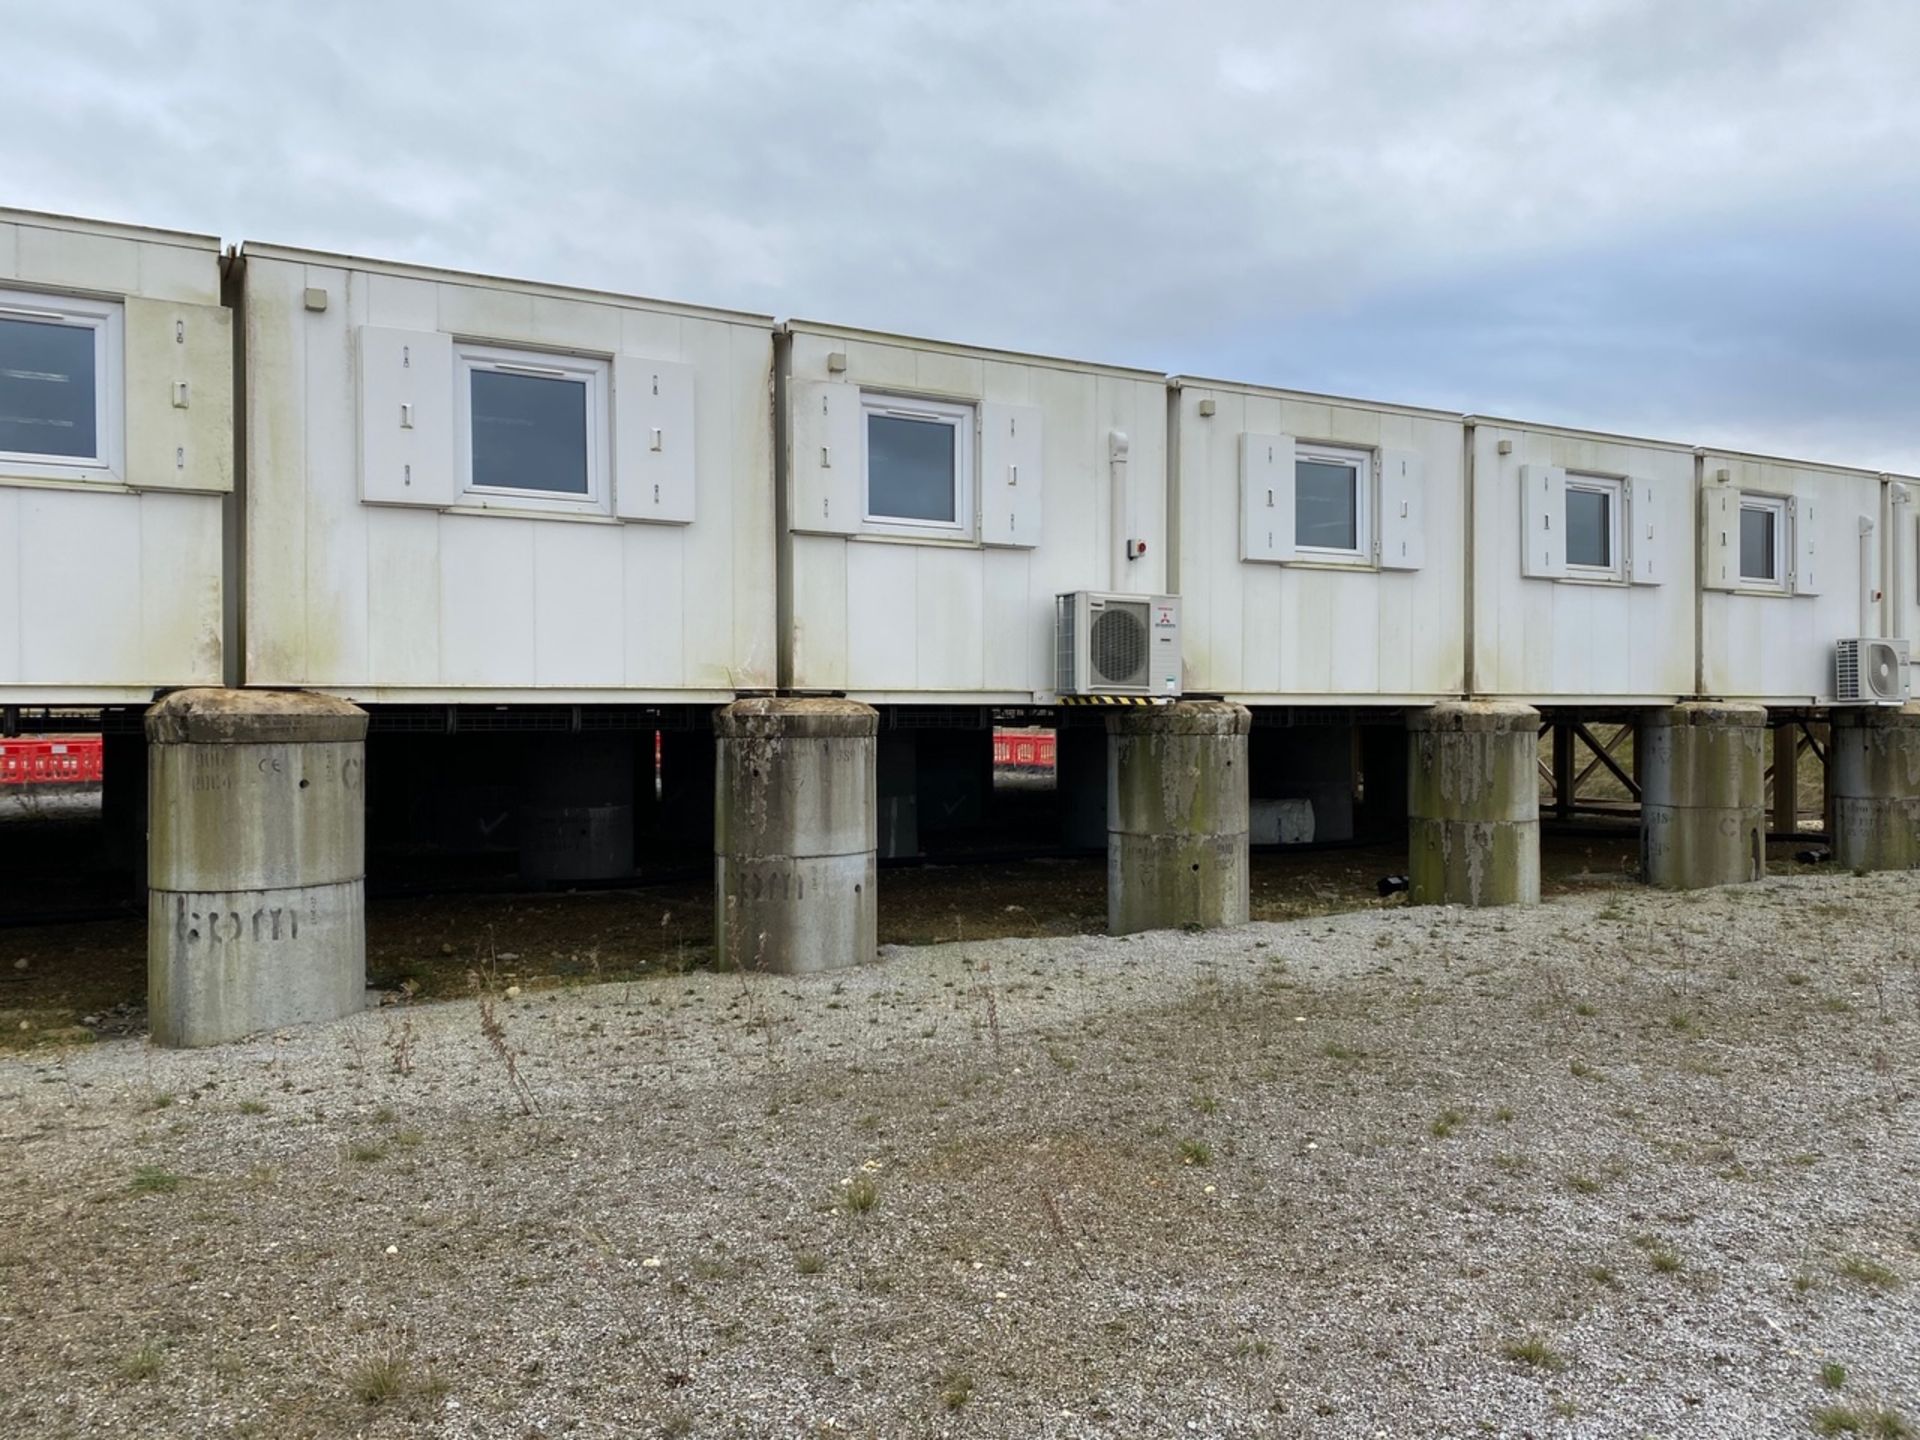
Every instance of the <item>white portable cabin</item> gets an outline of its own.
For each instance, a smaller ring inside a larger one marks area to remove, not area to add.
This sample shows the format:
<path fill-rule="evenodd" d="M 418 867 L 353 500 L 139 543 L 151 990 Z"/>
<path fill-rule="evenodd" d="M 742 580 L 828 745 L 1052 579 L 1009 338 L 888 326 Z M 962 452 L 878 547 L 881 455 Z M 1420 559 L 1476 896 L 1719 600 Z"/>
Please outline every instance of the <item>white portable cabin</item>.
<path fill-rule="evenodd" d="M 1890 486 L 1877 472 L 1723 451 L 1702 450 L 1699 457 L 1701 694 L 1789 705 L 1822 705 L 1835 697 L 1835 645 L 1841 639 L 1887 635 L 1888 612 L 1881 581 Z M 1906 562 L 1911 590 L 1911 545 L 1897 559 Z"/>
<path fill-rule="evenodd" d="M 1153 595 L 1167 591 L 1165 378 L 1157 373 L 938 343 L 804 322 L 788 323 L 781 343 L 783 686 L 800 691 L 836 691 L 872 703 L 1026 704 L 1054 698 L 1056 596 L 1081 590 Z"/>
<path fill-rule="evenodd" d="M 223 666 L 222 511 L 233 485 L 233 349 L 231 315 L 221 304 L 221 259 L 217 240 L 209 237 L 0 209 L 0 703 L 99 705 L 148 702 L 158 688 L 221 683 Z"/>
<path fill-rule="evenodd" d="M 1179 376 L 1169 390 L 1174 565 L 1171 586 L 1181 596 L 1186 690 L 1254 704 L 1418 704 L 1459 695 L 1465 687 L 1463 426 L 1457 415 Z"/>
<path fill-rule="evenodd" d="M 722 702 L 776 682 L 770 317 L 248 243 L 238 253 L 245 376 L 243 468 L 246 683 L 308 687 L 371 702 Z"/>
<path fill-rule="evenodd" d="M 1472 495 L 1471 685 L 1475 695 L 1540 704 L 1671 704 L 1695 689 L 1695 453 L 1690 446 L 1498 419 L 1469 417 L 1469 470 Z"/>

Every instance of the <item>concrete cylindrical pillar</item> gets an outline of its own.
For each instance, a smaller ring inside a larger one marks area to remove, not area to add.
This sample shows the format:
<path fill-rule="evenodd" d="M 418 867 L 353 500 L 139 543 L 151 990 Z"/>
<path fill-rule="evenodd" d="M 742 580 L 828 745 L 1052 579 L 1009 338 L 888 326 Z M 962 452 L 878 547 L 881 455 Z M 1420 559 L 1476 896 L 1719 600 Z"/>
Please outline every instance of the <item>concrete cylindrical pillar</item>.
<path fill-rule="evenodd" d="M 519 869 L 522 879 L 537 885 L 630 877 L 634 872 L 634 772 L 638 739 L 630 732 L 538 735 L 529 749 L 519 828 Z"/>
<path fill-rule="evenodd" d="M 363 767 L 367 714 L 344 700 L 296 692 L 194 689 L 175 692 L 149 709 L 145 722 L 149 748 L 149 1001 L 153 1040 L 168 1047 L 216 1044 L 276 1026 L 337 1019 L 362 1009 L 365 989 Z"/>
<path fill-rule="evenodd" d="M 1539 712 L 1526 705 L 1488 702 L 1448 702 L 1409 714 L 1409 757 L 1410 899 L 1415 903 L 1449 903 L 1476 906 L 1535 903 L 1540 898 L 1538 764 Z"/>
<path fill-rule="evenodd" d="M 716 864 L 716 958 L 721 965 L 792 974 L 829 970 L 872 961 L 877 947 L 876 866 L 876 761 L 878 714 L 871 707 L 845 700 L 756 698 L 736 702 L 714 715 L 717 754 L 714 821 Z"/>
<path fill-rule="evenodd" d="M 1108 718 L 1108 924 L 1113 934 L 1192 926 L 1215 927 L 1244 924 L 1249 916 L 1249 812 L 1247 747 L 1252 715 L 1244 706 L 1214 701 L 1183 701 L 1166 705 L 1118 710 Z"/>
<path fill-rule="evenodd" d="M 1828 756 L 1833 858 L 1836 865 L 1847 869 L 1892 870 L 1920 868 L 1920 702 L 1897 708 L 1833 708 Z"/>
<path fill-rule="evenodd" d="M 1642 761 L 1641 861 L 1644 879 L 1661 888 L 1690 889 L 1758 880 L 1764 874 L 1766 709 L 1759 705 L 1691 702 L 1644 712 L 1637 722 L 1636 742 Z"/>

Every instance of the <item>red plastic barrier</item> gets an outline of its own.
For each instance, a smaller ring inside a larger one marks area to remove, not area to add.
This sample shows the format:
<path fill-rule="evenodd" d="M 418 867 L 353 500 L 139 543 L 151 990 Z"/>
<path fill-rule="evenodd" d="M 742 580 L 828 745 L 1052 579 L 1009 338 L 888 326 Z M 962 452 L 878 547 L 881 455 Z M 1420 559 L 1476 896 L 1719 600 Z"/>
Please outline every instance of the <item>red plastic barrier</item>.
<path fill-rule="evenodd" d="M 1052 769 L 1056 766 L 1056 736 L 1051 733 L 1031 734 L 996 731 L 993 738 L 995 767 L 1006 767 Z"/>
<path fill-rule="evenodd" d="M 69 737 L 0 740 L 0 785 L 76 784 L 101 781 L 103 777 L 102 746 L 99 736 L 73 736 Z"/>

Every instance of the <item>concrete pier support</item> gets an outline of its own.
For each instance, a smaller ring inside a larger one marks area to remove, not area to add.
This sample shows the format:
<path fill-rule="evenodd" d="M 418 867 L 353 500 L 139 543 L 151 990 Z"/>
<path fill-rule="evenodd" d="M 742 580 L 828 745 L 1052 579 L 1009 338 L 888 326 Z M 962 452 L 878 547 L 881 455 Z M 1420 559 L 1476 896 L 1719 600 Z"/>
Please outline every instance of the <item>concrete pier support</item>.
<path fill-rule="evenodd" d="M 1835 708 L 1831 713 L 1829 760 L 1829 800 L 1832 807 L 1832 844 L 1834 864 L 1847 869 L 1892 870 L 1920 868 L 1920 704 L 1911 703 L 1901 708 Z"/>
<path fill-rule="evenodd" d="M 1540 896 L 1538 793 L 1539 713 L 1531 707 L 1512 703 L 1448 702 L 1409 715 L 1410 898 L 1413 902 L 1481 906 L 1536 903 Z"/>
<path fill-rule="evenodd" d="M 1752 881 L 1764 876 L 1766 817 L 1765 762 L 1766 710 L 1758 705 L 1694 702 L 1644 712 L 1637 721 L 1636 746 L 1642 761 L 1641 862 L 1645 880 L 1667 889 L 1690 889 Z"/>
<path fill-rule="evenodd" d="M 1249 849 L 1248 740 L 1252 714 L 1243 706 L 1214 701 L 1184 701 L 1162 706 L 1117 711 L 1109 717 L 1108 824 L 1108 925 L 1112 934 L 1194 926 L 1213 928 L 1246 923 L 1249 912 Z"/>
<path fill-rule="evenodd" d="M 365 1003 L 363 746 L 369 717 L 345 700 L 295 692 L 198 689 L 176 692 L 149 709 L 149 999 L 153 1041 L 176 1047 L 216 1044 L 276 1026 L 336 1019 L 357 1012 Z"/>
<path fill-rule="evenodd" d="M 872 961 L 877 947 L 876 868 L 876 761 L 878 714 L 871 707 L 845 700 L 756 698 L 736 702 L 715 714 L 718 755 L 714 817 L 716 864 L 716 958 L 720 964 L 790 974 L 830 970 Z"/>
<path fill-rule="evenodd" d="M 523 880 L 537 886 L 626 878 L 634 874 L 636 736 L 626 731 L 584 734 L 543 734 L 530 737 L 519 829 L 519 872 Z"/>

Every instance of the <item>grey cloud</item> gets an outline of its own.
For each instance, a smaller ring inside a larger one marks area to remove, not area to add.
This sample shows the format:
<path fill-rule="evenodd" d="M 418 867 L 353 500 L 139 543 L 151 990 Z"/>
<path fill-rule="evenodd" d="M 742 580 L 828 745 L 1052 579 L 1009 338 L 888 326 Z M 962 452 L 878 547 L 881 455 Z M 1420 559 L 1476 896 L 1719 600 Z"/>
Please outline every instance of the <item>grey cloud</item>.
<path fill-rule="evenodd" d="M 1314 383 L 1317 375 L 1384 397 L 1530 409 L 1590 423 L 1661 422 L 1852 451 L 1899 446 L 1907 366 L 1887 322 L 1913 294 L 1894 244 L 1850 248 L 1831 215 L 1874 233 L 1912 235 L 1895 197 L 1920 192 L 1920 12 L 1898 0 L 1509 3 L 933 4 L 518 4 L 34 5 L 5 3 L 15 113 L 35 117 L 0 154 L 0 199 L 19 204 L 1151 365 Z"/>

